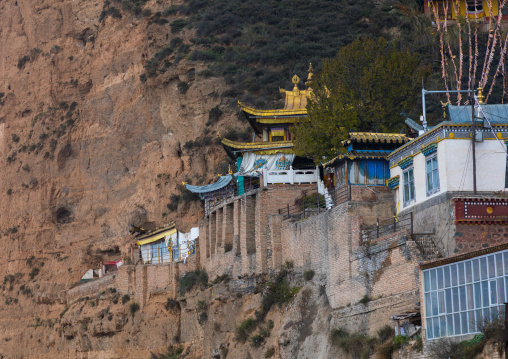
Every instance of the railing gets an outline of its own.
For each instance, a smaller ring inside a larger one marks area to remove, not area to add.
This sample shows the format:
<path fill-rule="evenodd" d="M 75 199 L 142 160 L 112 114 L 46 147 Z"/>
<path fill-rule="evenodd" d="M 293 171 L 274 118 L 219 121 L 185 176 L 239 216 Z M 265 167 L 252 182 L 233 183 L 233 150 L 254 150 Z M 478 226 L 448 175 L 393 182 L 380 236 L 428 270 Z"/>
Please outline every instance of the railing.
<path fill-rule="evenodd" d="M 340 204 L 349 201 L 351 198 L 351 185 L 347 185 L 333 189 L 328 189 L 328 193 L 325 195 L 318 194 L 306 197 L 292 205 L 287 204 L 286 207 L 280 208 L 277 213 L 283 215 L 283 219 L 299 220 L 323 212 Z"/>
<path fill-rule="evenodd" d="M 138 264 L 158 264 L 174 262 L 182 261 L 187 257 L 195 252 L 193 248 L 189 248 L 189 247 L 182 249 L 181 246 L 175 246 L 170 250 L 164 250 L 158 247 L 156 251 L 154 251 L 150 248 L 144 248 L 143 251 L 140 247 L 136 248 L 132 254 L 133 263 Z"/>
<path fill-rule="evenodd" d="M 379 238 L 388 234 L 397 232 L 404 228 L 408 229 L 411 237 L 413 236 L 413 214 L 414 213 L 410 212 L 404 215 L 392 216 L 394 217 L 380 222 L 378 218 L 376 225 L 361 230 L 362 241 L 365 242 Z"/>
<path fill-rule="evenodd" d="M 221 205 L 225 202 L 237 196 L 242 195 L 255 189 L 260 188 L 260 178 L 254 177 L 242 177 L 243 179 L 238 183 L 234 186 L 229 186 L 225 188 L 215 192 L 209 197 L 205 199 L 205 215 L 207 215 L 217 207 Z"/>
<path fill-rule="evenodd" d="M 319 179 L 319 172 L 318 168 L 313 169 L 299 170 L 295 170 L 291 167 L 287 170 L 271 170 L 263 169 L 263 182 L 265 185 L 274 184 L 286 184 L 317 183 Z"/>

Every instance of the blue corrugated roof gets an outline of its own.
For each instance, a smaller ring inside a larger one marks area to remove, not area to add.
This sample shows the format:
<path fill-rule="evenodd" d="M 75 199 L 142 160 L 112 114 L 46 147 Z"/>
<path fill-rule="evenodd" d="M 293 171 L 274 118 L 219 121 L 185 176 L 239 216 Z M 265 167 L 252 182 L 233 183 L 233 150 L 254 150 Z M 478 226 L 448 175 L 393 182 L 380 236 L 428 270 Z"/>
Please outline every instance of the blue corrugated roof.
<path fill-rule="evenodd" d="M 186 188 L 190 191 L 194 193 L 198 193 L 199 194 L 211 192 L 218 190 L 226 186 L 231 182 L 232 176 L 230 175 L 223 175 L 225 176 L 221 176 L 217 182 L 208 185 L 202 186 L 195 186 L 187 184 L 186 183 Z"/>
<path fill-rule="evenodd" d="M 484 104 L 481 106 L 486 116 L 490 122 L 499 123 L 508 123 L 508 104 Z M 472 119 L 472 106 L 459 106 L 449 105 L 448 108 L 450 120 L 455 123 L 464 123 L 466 122 L 471 123 Z"/>

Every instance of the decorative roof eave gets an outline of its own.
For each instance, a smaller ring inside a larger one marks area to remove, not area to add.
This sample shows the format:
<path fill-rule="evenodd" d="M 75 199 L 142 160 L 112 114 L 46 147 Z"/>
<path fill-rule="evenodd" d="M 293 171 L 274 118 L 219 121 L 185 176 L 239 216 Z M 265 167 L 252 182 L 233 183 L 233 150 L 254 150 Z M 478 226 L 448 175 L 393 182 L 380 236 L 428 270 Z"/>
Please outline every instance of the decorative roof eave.
<path fill-rule="evenodd" d="M 413 164 L 413 157 L 415 156 L 408 156 L 397 163 L 397 165 L 401 167 L 401 169 L 404 169 L 408 167 Z"/>
<path fill-rule="evenodd" d="M 403 134 L 387 133 L 380 133 L 358 132 L 351 132 L 348 139 L 342 142 L 344 146 L 353 142 L 368 143 L 394 143 L 403 144 L 407 143 L 412 140 Z"/>
<path fill-rule="evenodd" d="M 390 152 L 389 150 L 384 153 L 380 151 L 351 151 L 344 154 L 340 154 L 329 161 L 323 164 L 324 167 L 328 167 L 336 165 L 340 161 L 346 159 L 354 160 L 355 159 L 386 159 Z"/>
<path fill-rule="evenodd" d="M 160 228 L 159 228 L 144 235 L 138 238 L 136 245 L 142 245 L 154 242 L 159 240 L 163 238 L 168 235 L 170 235 L 176 232 L 177 231 L 176 226 L 174 222 L 173 222 L 167 226 Z"/>
<path fill-rule="evenodd" d="M 421 152 L 426 156 L 432 153 L 437 151 L 438 144 L 435 142 L 433 142 L 421 149 Z"/>
<path fill-rule="evenodd" d="M 449 121 L 445 121 L 434 127 L 427 132 L 405 144 L 393 151 L 388 157 L 389 160 L 399 153 L 403 151 L 411 146 L 421 147 L 421 145 L 425 138 L 434 135 L 434 133 L 439 131 L 445 127 L 471 127 L 471 123 L 454 123 Z M 508 123 L 504 122 L 499 122 L 491 121 L 492 128 L 497 127 L 501 127 L 505 128 L 508 127 Z"/>
<path fill-rule="evenodd" d="M 234 141 L 224 138 L 218 134 L 218 136 L 221 140 L 221 142 L 224 146 L 239 150 L 265 150 L 281 148 L 293 148 L 293 141 L 264 142 L 240 142 Z"/>
<path fill-rule="evenodd" d="M 392 190 L 393 190 L 399 187 L 400 180 L 400 176 L 397 175 L 397 176 L 391 178 L 387 180 L 387 186 Z"/>
<path fill-rule="evenodd" d="M 307 115 L 307 108 L 291 110 L 282 109 L 270 110 L 261 110 L 255 109 L 245 105 L 238 101 L 238 104 L 242 111 L 255 116 L 261 116 L 265 117 L 272 116 L 277 116 L 300 115 Z"/>

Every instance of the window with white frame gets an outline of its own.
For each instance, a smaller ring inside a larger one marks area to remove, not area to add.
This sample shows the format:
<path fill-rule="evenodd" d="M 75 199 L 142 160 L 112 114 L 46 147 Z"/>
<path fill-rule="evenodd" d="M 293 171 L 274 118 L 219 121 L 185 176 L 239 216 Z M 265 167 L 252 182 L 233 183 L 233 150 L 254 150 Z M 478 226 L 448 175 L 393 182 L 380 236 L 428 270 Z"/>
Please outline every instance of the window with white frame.
<path fill-rule="evenodd" d="M 415 198 L 414 178 L 414 174 L 412 166 L 411 168 L 407 169 L 403 174 L 403 189 L 404 193 L 403 194 L 404 206 L 408 204 L 414 200 Z"/>
<path fill-rule="evenodd" d="M 431 195 L 439 191 L 440 188 L 439 181 L 438 167 L 437 156 L 426 158 L 426 166 L 427 188 L 427 196 Z"/>
<path fill-rule="evenodd" d="M 500 311 L 504 311 L 504 304 L 508 299 L 507 293 L 508 283 L 508 249 L 494 254 L 486 255 L 431 269 L 423 270 L 424 301 L 426 334 L 428 340 L 447 337 L 478 333 L 478 325 L 482 320 L 495 318 L 499 315 Z"/>

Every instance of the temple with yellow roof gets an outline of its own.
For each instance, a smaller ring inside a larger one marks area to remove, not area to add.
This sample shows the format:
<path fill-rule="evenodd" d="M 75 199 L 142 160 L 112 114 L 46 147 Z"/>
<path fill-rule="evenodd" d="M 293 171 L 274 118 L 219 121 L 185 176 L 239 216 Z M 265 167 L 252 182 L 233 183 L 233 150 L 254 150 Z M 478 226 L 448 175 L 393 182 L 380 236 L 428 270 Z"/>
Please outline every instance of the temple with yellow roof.
<path fill-rule="evenodd" d="M 293 139 L 292 126 L 308 117 L 306 106 L 308 98 L 312 96 L 311 84 L 313 76 L 313 68 L 310 64 L 304 90 L 299 88 L 300 78 L 295 74 L 292 79 L 293 89 L 289 90 L 279 89 L 285 96 L 284 108 L 280 109 L 264 110 L 256 109 L 239 102 L 240 110 L 249 122 L 255 134 L 253 142 L 240 142 L 231 140 L 218 135 L 226 151 L 230 157 L 236 160 L 238 171 L 238 183 L 241 188 L 244 177 L 249 178 L 250 183 L 262 177 L 265 184 L 278 183 L 316 183 L 318 179 L 316 167 L 312 160 L 295 156 L 293 149 Z"/>

